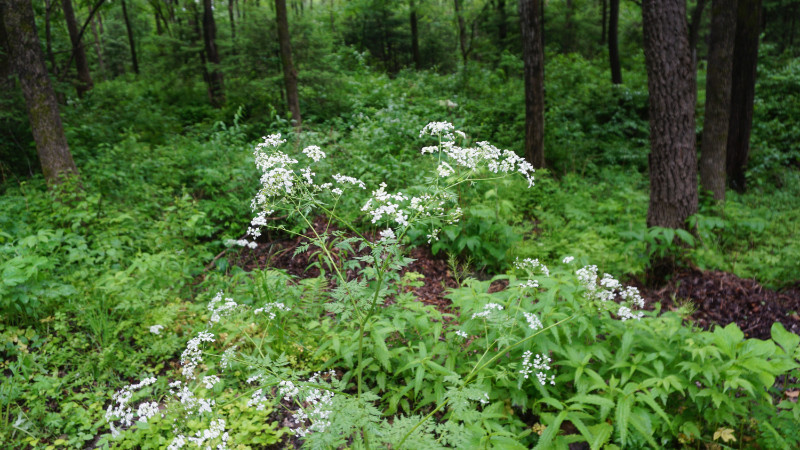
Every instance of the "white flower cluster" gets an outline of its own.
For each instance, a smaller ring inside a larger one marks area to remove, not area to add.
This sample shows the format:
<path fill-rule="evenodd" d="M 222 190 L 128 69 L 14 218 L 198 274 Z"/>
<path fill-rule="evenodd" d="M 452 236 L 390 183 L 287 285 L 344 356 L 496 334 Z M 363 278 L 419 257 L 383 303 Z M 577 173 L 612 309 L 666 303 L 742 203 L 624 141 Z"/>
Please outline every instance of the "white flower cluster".
<path fill-rule="evenodd" d="M 582 268 L 576 271 L 579 282 L 588 290 L 587 297 L 599 301 L 603 304 L 607 304 L 618 298 L 628 303 L 627 305 L 621 305 L 617 311 L 617 315 L 621 320 L 638 319 L 644 316 L 642 312 L 633 313 L 632 306 L 641 309 L 646 305 L 637 287 L 628 286 L 623 288 L 622 284 L 610 274 L 605 274 L 598 284 L 597 266 L 591 265 Z"/>
<path fill-rule="evenodd" d="M 575 258 L 572 256 L 565 256 L 562 261 L 564 264 L 568 264 L 572 262 Z"/>
<path fill-rule="evenodd" d="M 150 326 L 149 329 L 150 333 L 154 334 L 159 335 L 161 331 L 164 327 L 163 325 L 158 324 L 156 325 Z"/>
<path fill-rule="evenodd" d="M 525 270 L 532 273 L 538 268 L 541 272 L 541 273 L 547 277 L 549 277 L 550 273 L 548 267 L 542 263 L 537 259 L 526 258 L 521 261 L 517 257 L 514 264 L 516 268 L 521 270 Z"/>
<path fill-rule="evenodd" d="M 205 376 L 203 379 L 203 384 L 205 385 L 206 389 L 212 389 L 216 383 L 217 384 L 220 380 L 219 376 L 214 375 L 209 375 L 211 376 Z"/>
<path fill-rule="evenodd" d="M 225 369 L 229 368 L 231 364 L 231 360 L 235 357 L 235 353 L 238 346 L 235 345 L 225 350 L 220 360 L 220 368 Z"/>
<path fill-rule="evenodd" d="M 202 362 L 202 353 L 200 349 L 202 342 L 214 342 L 214 335 L 206 331 L 200 331 L 198 335 L 190 340 L 187 345 L 181 356 L 182 372 L 183 376 L 189 379 L 194 379 L 195 377 L 194 371 L 199 363 Z"/>
<path fill-rule="evenodd" d="M 266 314 L 271 321 L 276 318 L 275 310 L 287 312 L 291 310 L 290 308 L 286 307 L 284 303 L 280 302 L 274 302 L 272 303 L 268 303 L 259 308 L 256 309 L 252 312 L 256 315 L 262 313 Z"/>
<path fill-rule="evenodd" d="M 523 313 L 530 328 L 535 331 L 543 328 L 542 323 L 536 314 L 525 312 Z"/>
<path fill-rule="evenodd" d="M 225 245 L 229 247 L 235 246 L 246 247 L 253 249 L 257 248 L 258 244 L 254 241 L 249 241 L 245 239 L 233 240 L 235 239 L 230 239 L 225 241 Z"/>
<path fill-rule="evenodd" d="M 215 404 L 215 401 L 195 396 L 188 386 L 183 384 L 179 379 L 169 384 L 170 389 L 170 393 L 173 398 L 177 399 L 180 404 L 189 415 L 211 413 Z"/>
<path fill-rule="evenodd" d="M 461 330 L 456 330 L 455 333 L 458 336 L 464 339 L 466 339 L 468 338 L 468 334 L 465 332 Z"/>
<path fill-rule="evenodd" d="M 387 228 L 379 233 L 380 237 L 380 241 L 392 241 L 396 240 L 396 236 L 394 232 L 391 228 Z"/>
<path fill-rule="evenodd" d="M 222 316 L 228 315 L 234 312 L 239 306 L 232 298 L 223 298 L 223 294 L 220 290 L 207 306 L 207 309 L 211 312 L 211 316 L 209 320 L 209 324 L 218 323 Z"/>
<path fill-rule="evenodd" d="M 248 407 L 255 407 L 256 410 L 260 411 L 264 410 L 266 406 L 270 399 L 264 394 L 262 389 L 258 389 L 252 394 L 250 399 L 247 404 Z"/>
<path fill-rule="evenodd" d="M 501 305 L 494 303 L 489 303 L 483 306 L 483 310 L 480 312 L 472 314 L 472 319 L 479 318 L 485 318 L 489 316 L 493 311 L 501 311 L 504 309 Z"/>
<path fill-rule="evenodd" d="M 168 447 L 168 450 L 176 450 L 184 447 L 188 443 L 194 444 L 197 448 L 201 448 L 207 441 L 211 441 L 219 439 L 219 443 L 215 448 L 218 450 L 224 450 L 228 448 L 229 434 L 225 429 L 226 423 L 224 419 L 211 420 L 208 428 L 204 430 L 196 432 L 194 436 L 187 437 L 182 435 L 176 436 Z M 207 445 L 204 448 L 211 450 L 211 445 Z"/>
<path fill-rule="evenodd" d="M 303 437 L 313 432 L 324 432 L 330 427 L 331 423 L 330 418 L 333 413 L 332 406 L 334 395 L 333 391 L 329 390 L 313 388 L 304 389 L 303 401 L 305 406 L 292 415 L 293 419 L 302 424 L 307 421 L 311 422 L 311 425 L 293 430 L 297 436 Z M 321 373 L 316 373 L 307 381 L 310 383 L 319 383 L 321 380 Z M 328 375 L 333 378 L 334 372 L 329 370 Z M 294 394 L 299 395 L 299 390 L 295 389 Z"/>
<path fill-rule="evenodd" d="M 371 222 L 374 224 L 381 220 L 383 216 L 387 216 L 391 218 L 400 226 L 409 226 L 408 215 L 401 205 L 403 202 L 407 202 L 409 199 L 406 195 L 400 192 L 394 194 L 390 194 L 385 191 L 386 183 L 381 183 L 378 189 L 372 192 L 372 196 L 360 210 L 366 212 L 372 216 Z"/>
<path fill-rule="evenodd" d="M 547 371 L 552 370 L 549 364 L 551 360 L 548 356 L 541 354 L 534 355 L 531 351 L 526 351 L 523 355 L 522 369 L 520 372 L 526 380 L 535 370 L 536 372 L 537 379 L 543 387 L 548 381 Z M 550 375 L 549 380 L 550 384 L 555 386 L 554 375 Z M 531 358 L 535 356 L 534 361 L 531 363 Z"/>
<path fill-rule="evenodd" d="M 305 148 L 302 152 L 311 159 L 315 162 L 317 162 L 326 157 L 326 155 L 317 145 L 312 145 Z"/>
<path fill-rule="evenodd" d="M 455 140 L 456 134 L 465 140 L 466 136 L 463 132 L 454 129 L 453 125 L 447 122 L 431 122 L 421 130 L 420 137 L 428 135 L 438 136 L 441 140 L 440 146 L 430 146 L 422 148 L 422 154 L 440 151 L 449 158 L 451 163 L 473 171 L 481 167 L 486 167 L 492 173 L 506 173 L 516 172 L 522 175 L 527 179 L 529 187 L 534 185 L 534 175 L 535 170 L 531 164 L 514 152 L 507 150 L 501 150 L 485 141 L 478 142 L 475 147 L 465 148 L 457 146 Z M 440 178 L 452 175 L 455 171 L 451 165 L 446 162 L 441 162 L 437 169 Z"/>
<path fill-rule="evenodd" d="M 107 407 L 105 419 L 109 424 L 113 437 L 119 436 L 119 432 L 115 426 L 115 422 L 119 420 L 119 426 L 128 428 L 133 425 L 134 413 L 129 404 L 134 392 L 144 387 L 154 384 L 157 380 L 153 376 L 142 380 L 138 383 L 129 385 L 116 392 L 112 397 L 112 404 Z M 145 422 L 159 411 L 158 404 L 154 402 L 148 403 L 146 402 L 139 405 L 135 414 L 139 421 Z"/>

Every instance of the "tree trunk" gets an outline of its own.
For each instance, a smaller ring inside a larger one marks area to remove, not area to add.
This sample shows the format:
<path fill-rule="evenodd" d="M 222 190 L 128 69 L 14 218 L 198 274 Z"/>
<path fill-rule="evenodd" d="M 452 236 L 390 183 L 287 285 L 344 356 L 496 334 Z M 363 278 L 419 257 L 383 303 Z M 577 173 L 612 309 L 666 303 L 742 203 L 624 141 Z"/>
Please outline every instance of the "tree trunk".
<path fill-rule="evenodd" d="M 82 47 L 81 37 L 73 9 L 71 0 L 62 0 L 62 6 L 71 42 L 77 70 L 78 74 L 78 82 L 76 88 L 79 97 L 81 97 L 88 91 L 92 89 L 93 85 L 84 48 Z"/>
<path fill-rule="evenodd" d="M 276 16 L 277 20 L 279 43 L 288 105 L 293 121 L 294 126 L 298 129 L 300 129 L 302 122 L 299 103 L 298 86 L 298 75 L 293 63 L 288 24 L 288 20 L 285 0 L 275 0 Z"/>
<path fill-rule="evenodd" d="M 0 4 L 0 44 L 8 50 L 12 67 L 19 79 L 26 102 L 32 131 L 43 173 L 48 183 L 55 184 L 63 181 L 63 177 L 78 173 L 66 140 L 55 95 L 46 68 L 40 45 L 32 6 L 30 0 L 3 0 Z"/>
<path fill-rule="evenodd" d="M 128 14 L 125 0 L 121 0 L 124 21 L 126 27 L 133 69 L 136 74 L 140 74 L 139 70 L 138 61 L 136 53 L 134 36 Z"/>
<path fill-rule="evenodd" d="M 733 57 L 737 10 L 735 2 L 730 0 L 712 0 L 711 11 L 711 25 L 706 86 L 705 114 L 699 166 L 700 178 L 702 188 L 712 193 L 714 200 L 721 202 L 725 200 L 726 174 L 726 149 L 729 126 Z"/>
<path fill-rule="evenodd" d="M 210 69 L 208 79 L 208 92 L 211 105 L 216 108 L 219 108 L 225 104 L 224 84 L 223 75 L 219 68 L 221 61 L 215 39 L 216 37 L 216 30 L 212 7 L 212 0 L 203 0 L 204 9 L 203 14 L 203 28 L 204 46 L 208 64 L 210 65 Z"/>
<path fill-rule="evenodd" d="M 95 19 L 93 17 L 91 20 L 91 26 L 94 38 L 94 45 L 98 60 L 98 64 L 101 74 L 104 79 L 106 78 L 106 71 L 104 57 Z"/>
<path fill-rule="evenodd" d="M 732 188 L 739 192 L 744 192 L 746 186 L 745 169 L 749 155 L 749 143 L 752 125 L 753 107 L 757 60 L 761 4 L 761 0 L 739 0 L 738 4 L 733 61 L 733 73 L 731 89 L 730 120 L 727 145 L 727 158 L 726 169 L 729 182 Z"/>
<path fill-rule="evenodd" d="M 229 19 L 231 31 L 231 40 L 235 42 L 236 34 L 236 29 L 234 15 L 234 0 L 228 0 L 228 7 Z M 234 47 L 234 53 L 235 51 L 235 45 Z"/>
<path fill-rule="evenodd" d="M 464 65 L 466 66 L 469 51 L 467 43 L 467 33 L 465 20 L 463 15 L 462 6 L 461 0 L 454 0 L 454 7 L 457 18 L 459 42 L 462 59 Z"/>
<path fill-rule="evenodd" d="M 500 44 L 505 48 L 505 43 L 507 36 L 507 17 L 506 4 L 505 0 L 497 0 L 497 10 L 498 32 L 498 36 Z"/>
<path fill-rule="evenodd" d="M 414 0 L 410 0 L 410 22 L 412 45 L 412 56 L 415 68 L 419 70 L 421 66 L 421 61 L 419 49 L 418 30 L 418 25 L 416 7 Z"/>
<path fill-rule="evenodd" d="M 52 4 L 50 0 L 45 0 L 45 28 L 46 50 L 47 59 L 50 64 L 50 71 L 54 73 L 56 72 L 57 68 L 54 55 L 52 48 L 52 43 L 51 20 L 50 21 Z"/>
<path fill-rule="evenodd" d="M 684 228 L 688 217 L 698 211 L 697 170 L 695 132 L 695 93 L 693 89 L 691 57 L 688 41 L 685 0 L 642 0 L 644 51 L 648 78 L 651 152 L 649 156 L 650 198 L 647 220 L 648 227 Z"/>
<path fill-rule="evenodd" d="M 608 37 L 609 54 L 611 73 L 612 83 L 617 85 L 622 84 L 622 78 L 619 54 L 618 41 L 619 0 L 610 0 L 610 11 Z"/>
<path fill-rule="evenodd" d="M 607 0 L 601 0 L 602 9 L 601 22 L 601 36 L 600 43 L 605 45 L 606 41 L 606 27 L 607 5 Z"/>
<path fill-rule="evenodd" d="M 541 168 L 545 166 L 544 148 L 544 59 L 541 34 L 540 9 L 540 0 L 519 0 L 519 11 L 523 53 L 525 92 L 525 157 L 535 168 Z"/>
<path fill-rule="evenodd" d="M 692 14 L 689 26 L 689 44 L 691 52 L 693 69 L 695 73 L 695 78 L 696 80 L 697 54 L 697 47 L 700 27 L 702 22 L 702 17 L 704 9 L 707 4 L 707 0 L 698 0 Z"/>

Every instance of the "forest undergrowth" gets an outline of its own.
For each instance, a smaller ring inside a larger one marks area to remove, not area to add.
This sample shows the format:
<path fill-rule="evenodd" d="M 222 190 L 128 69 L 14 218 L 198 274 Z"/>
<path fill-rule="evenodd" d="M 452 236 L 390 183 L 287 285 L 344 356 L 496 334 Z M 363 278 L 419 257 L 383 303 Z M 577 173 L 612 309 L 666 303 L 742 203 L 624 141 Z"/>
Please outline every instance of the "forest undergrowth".
<path fill-rule="evenodd" d="M 562 99 L 548 107 L 546 140 L 550 169 L 537 171 L 532 187 L 524 176 L 501 178 L 465 163 L 443 143 L 456 128 L 465 134 L 457 145 L 499 155 L 520 171 L 522 82 L 507 76 L 522 64 L 509 56 L 493 70 L 477 64 L 451 75 L 408 71 L 391 78 L 359 65 L 358 53 L 341 51 L 343 81 L 327 100 L 336 113 L 309 119 L 299 133 L 275 109 L 257 114 L 237 106 L 218 112 L 195 104 L 173 107 L 156 80 L 97 83 L 91 95 L 64 111 L 68 135 L 82 181 L 48 190 L 41 176 L 22 180 L 6 174 L 0 192 L 0 338 L 3 380 L 0 390 L 0 440 L 18 448 L 153 448 L 203 442 L 242 448 L 304 444 L 311 447 L 520 448 L 587 442 L 593 447 L 796 447 L 800 433 L 800 409 L 796 402 L 800 337 L 775 325 L 770 340 L 747 339 L 735 324 L 702 332 L 685 321 L 685 312 L 636 312 L 636 295 L 614 278 L 641 277 L 653 251 L 674 258 L 677 265 L 726 271 L 776 289 L 797 282 L 800 266 L 800 175 L 790 141 L 796 136 L 800 111 L 785 109 L 786 79 L 800 85 L 796 62 L 763 69 L 756 113 L 748 193 L 729 193 L 722 215 L 706 200 L 694 219 L 695 235 L 647 228 L 647 136 L 645 79 L 630 75 L 626 87 L 610 87 L 604 72 L 575 54 L 548 59 L 548 97 Z M 339 228 L 374 239 L 331 233 L 313 262 L 321 276 L 299 281 L 271 268 L 246 272 L 219 255 L 233 241 L 290 237 L 309 230 L 313 206 Z M 448 292 L 452 315 L 416 301 L 407 288 L 420 280 L 397 271 L 409 262 L 404 251 L 419 245 L 467 270 L 460 286 Z M 305 196 L 283 205 L 289 210 L 259 220 L 272 234 L 245 236 L 252 216 L 251 199 L 259 191 L 262 171 L 311 159 L 314 172 L 285 172 Z M 263 136 L 282 132 L 285 143 L 266 146 L 284 155 L 267 163 L 252 152 Z M 490 292 L 491 279 L 508 280 L 508 290 Z M 334 183 L 315 192 L 309 177 Z M 422 227 L 397 211 L 418 212 Z M 424 128 L 431 122 L 454 124 L 451 128 Z M 483 139 L 511 153 L 494 152 Z M 347 195 L 332 192 L 338 186 L 351 188 Z"/>

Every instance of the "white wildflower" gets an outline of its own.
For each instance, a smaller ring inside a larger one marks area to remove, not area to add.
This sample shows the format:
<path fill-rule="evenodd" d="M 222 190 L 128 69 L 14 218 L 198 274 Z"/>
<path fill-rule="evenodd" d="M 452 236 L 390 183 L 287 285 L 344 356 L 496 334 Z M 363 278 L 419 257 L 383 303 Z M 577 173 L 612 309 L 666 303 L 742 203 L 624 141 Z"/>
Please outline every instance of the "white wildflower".
<path fill-rule="evenodd" d="M 316 162 L 326 157 L 326 155 L 317 145 L 312 145 L 305 148 L 302 152 L 307 156 Z"/>
<path fill-rule="evenodd" d="M 154 334 L 159 335 L 164 326 L 162 325 L 157 324 L 157 325 L 150 326 L 149 329 L 150 333 Z"/>

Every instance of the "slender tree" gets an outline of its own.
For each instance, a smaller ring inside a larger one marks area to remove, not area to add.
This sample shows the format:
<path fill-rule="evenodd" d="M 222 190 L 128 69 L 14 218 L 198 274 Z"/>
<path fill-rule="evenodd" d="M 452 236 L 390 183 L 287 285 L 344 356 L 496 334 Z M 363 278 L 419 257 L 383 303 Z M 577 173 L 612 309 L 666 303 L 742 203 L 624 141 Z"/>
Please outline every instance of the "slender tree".
<path fill-rule="evenodd" d="M 606 27 L 607 5 L 607 0 L 601 0 L 601 33 L 600 44 L 606 44 Z"/>
<path fill-rule="evenodd" d="M 52 184 L 61 182 L 64 176 L 71 174 L 77 175 L 78 171 L 71 155 L 64 132 L 55 95 L 47 71 L 41 49 L 32 6 L 30 0 L 3 0 L 0 4 L 0 45 L 8 52 L 11 67 L 18 77 L 26 103 L 32 131 L 43 173 L 46 180 Z"/>
<path fill-rule="evenodd" d="M 612 82 L 614 84 L 622 84 L 622 78 L 620 61 L 618 43 L 618 30 L 619 8 L 619 0 L 610 0 L 608 39 L 609 56 Z"/>
<path fill-rule="evenodd" d="M 711 24 L 706 86 L 705 112 L 699 169 L 702 188 L 711 192 L 716 201 L 721 202 L 725 200 L 726 173 L 726 152 L 729 127 L 733 57 L 737 9 L 735 0 L 712 0 L 711 9 Z"/>
<path fill-rule="evenodd" d="M 524 70 L 525 96 L 525 151 L 526 159 L 536 168 L 545 167 L 544 144 L 544 64 L 543 43 L 541 34 L 542 30 L 540 19 L 540 0 L 519 0 L 519 12 L 522 42 Z"/>
<path fill-rule="evenodd" d="M 689 25 L 689 42 L 692 58 L 693 67 L 696 74 L 697 58 L 697 48 L 699 37 L 699 31 L 701 27 L 703 12 L 707 4 L 707 0 L 698 0 L 692 13 Z"/>
<path fill-rule="evenodd" d="M 498 38 L 500 44 L 504 49 L 506 45 L 507 31 L 507 17 L 506 4 L 505 0 L 497 0 L 496 10 L 498 26 Z"/>
<path fill-rule="evenodd" d="M 62 7 L 66 23 L 72 46 L 72 52 L 75 62 L 78 75 L 78 82 L 76 88 L 79 97 L 81 97 L 88 91 L 92 89 L 93 85 L 86 55 L 85 50 L 82 44 L 82 30 L 79 30 L 71 0 L 62 0 Z"/>
<path fill-rule="evenodd" d="M 466 67 L 467 60 L 470 50 L 468 43 L 467 30 L 466 22 L 463 13 L 463 7 L 462 0 L 454 0 L 454 7 L 456 15 L 458 28 L 459 44 L 461 54 L 463 63 Z"/>
<path fill-rule="evenodd" d="M 275 0 L 275 5 L 281 58 L 283 69 L 285 86 L 288 106 L 292 117 L 294 126 L 299 129 L 302 124 L 302 120 L 300 111 L 298 89 L 298 75 L 293 63 L 288 24 L 288 19 L 285 0 Z"/>
<path fill-rule="evenodd" d="M 411 36 L 412 58 L 416 69 L 420 69 L 421 65 L 421 60 L 419 48 L 418 27 L 417 10 L 415 0 L 410 0 L 410 22 Z"/>
<path fill-rule="evenodd" d="M 208 64 L 211 66 L 208 76 L 208 93 L 211 104 L 216 108 L 223 106 L 225 102 L 224 85 L 223 75 L 219 67 L 221 61 L 218 49 L 216 43 L 216 30 L 215 21 L 213 15 L 213 9 L 212 0 L 203 0 L 204 9 L 203 12 L 203 27 L 204 47 Z"/>
<path fill-rule="evenodd" d="M 698 210 L 696 145 L 695 140 L 695 98 L 690 51 L 688 41 L 685 0 L 642 0 L 644 50 L 648 81 L 650 136 L 651 151 L 649 156 L 650 200 L 646 224 L 651 227 L 685 228 L 687 218 Z"/>
<path fill-rule="evenodd" d="M 121 0 L 123 16 L 127 32 L 128 39 L 131 58 L 133 69 L 136 74 L 139 74 L 139 68 L 133 31 L 129 17 L 125 0 Z"/>
<path fill-rule="evenodd" d="M 737 10 L 737 17 L 733 61 L 730 113 L 730 122 L 728 136 L 726 169 L 729 182 L 732 188 L 742 193 L 746 189 L 745 169 L 749 155 L 749 143 L 752 126 L 752 122 L 760 24 L 761 0 L 739 0 Z"/>

